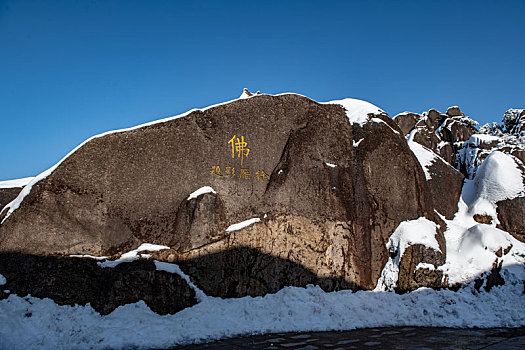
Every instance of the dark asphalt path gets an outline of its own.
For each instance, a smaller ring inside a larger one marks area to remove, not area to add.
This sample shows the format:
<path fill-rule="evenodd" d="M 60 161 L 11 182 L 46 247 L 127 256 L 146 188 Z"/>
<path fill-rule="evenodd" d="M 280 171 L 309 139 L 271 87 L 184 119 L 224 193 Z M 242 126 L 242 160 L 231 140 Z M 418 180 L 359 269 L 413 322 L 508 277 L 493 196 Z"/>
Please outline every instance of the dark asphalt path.
<path fill-rule="evenodd" d="M 294 333 L 283 333 L 260 335 L 219 340 L 212 343 L 188 345 L 172 348 L 185 350 L 196 349 L 302 349 L 306 350 L 325 349 L 442 349 L 483 349 L 492 350 L 496 349 L 525 350 L 525 328 L 460 329 L 417 327 L 396 327 L 394 328 L 376 328 L 347 331 Z"/>

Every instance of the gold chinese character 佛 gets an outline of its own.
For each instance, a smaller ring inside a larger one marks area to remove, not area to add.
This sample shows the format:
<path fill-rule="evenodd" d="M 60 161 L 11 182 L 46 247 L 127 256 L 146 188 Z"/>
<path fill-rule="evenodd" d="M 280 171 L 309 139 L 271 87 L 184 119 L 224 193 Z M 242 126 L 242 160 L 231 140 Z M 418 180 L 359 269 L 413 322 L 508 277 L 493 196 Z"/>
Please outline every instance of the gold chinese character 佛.
<path fill-rule="evenodd" d="M 250 150 L 247 146 L 247 142 L 244 141 L 244 136 L 238 137 L 235 134 L 228 142 L 228 144 L 231 144 L 232 156 L 232 158 L 235 158 L 235 152 L 237 152 L 237 158 L 241 158 L 241 166 L 243 163 L 244 157 L 248 157 Z"/>

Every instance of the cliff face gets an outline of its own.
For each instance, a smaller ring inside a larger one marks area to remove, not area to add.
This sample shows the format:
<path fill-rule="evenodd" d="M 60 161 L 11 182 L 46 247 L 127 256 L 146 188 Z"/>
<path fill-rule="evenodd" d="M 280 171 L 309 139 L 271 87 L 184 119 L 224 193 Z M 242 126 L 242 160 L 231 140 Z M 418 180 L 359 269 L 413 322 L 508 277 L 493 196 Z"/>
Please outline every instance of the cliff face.
<path fill-rule="evenodd" d="M 278 96 L 260 95 L 203 110 L 194 111 L 183 117 L 94 138 L 74 152 L 46 177 L 34 184 L 17 209 L 4 207 L 0 229 L 0 252 L 46 256 L 78 254 L 111 255 L 128 251 L 145 242 L 165 245 L 171 248 L 156 256 L 159 260 L 176 261 L 198 286 L 210 295 L 225 296 L 261 295 L 289 285 L 321 284 L 326 290 L 346 288 L 373 289 L 388 258 L 386 242 L 401 222 L 424 217 L 440 225 L 435 237 L 441 250 L 432 255 L 432 263 L 438 265 L 445 260 L 444 224 L 435 213 L 431 194 L 420 164 L 408 146 L 398 125 L 383 112 L 361 101 L 321 104 L 299 95 L 288 94 Z M 407 266 L 425 262 L 425 254 L 412 254 L 413 260 Z M 441 276 L 437 276 L 424 284 L 434 285 Z M 413 279 L 414 271 L 407 271 L 405 280 Z"/>

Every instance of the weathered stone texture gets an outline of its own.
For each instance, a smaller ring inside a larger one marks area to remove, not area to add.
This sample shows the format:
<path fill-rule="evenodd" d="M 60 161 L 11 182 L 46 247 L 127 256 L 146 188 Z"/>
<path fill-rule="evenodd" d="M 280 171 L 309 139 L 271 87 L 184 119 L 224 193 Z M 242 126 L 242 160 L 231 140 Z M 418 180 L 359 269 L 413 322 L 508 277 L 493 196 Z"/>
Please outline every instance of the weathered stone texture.
<path fill-rule="evenodd" d="M 23 189 L 20 187 L 17 187 L 13 188 L 0 188 L 0 210 L 6 205 L 15 199 L 21 191 Z"/>

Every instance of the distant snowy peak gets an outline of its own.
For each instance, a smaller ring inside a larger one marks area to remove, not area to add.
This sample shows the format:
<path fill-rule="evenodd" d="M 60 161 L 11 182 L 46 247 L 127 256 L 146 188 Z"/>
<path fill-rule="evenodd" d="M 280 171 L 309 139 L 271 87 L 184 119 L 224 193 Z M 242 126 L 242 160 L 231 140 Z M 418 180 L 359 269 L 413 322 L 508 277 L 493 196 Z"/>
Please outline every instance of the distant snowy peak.
<path fill-rule="evenodd" d="M 326 102 L 325 104 L 337 104 L 342 106 L 346 110 L 346 114 L 351 124 L 357 124 L 362 125 L 368 121 L 369 114 L 370 115 L 385 113 L 382 109 L 368 102 L 361 100 L 350 98 L 345 98 L 345 99 Z"/>

